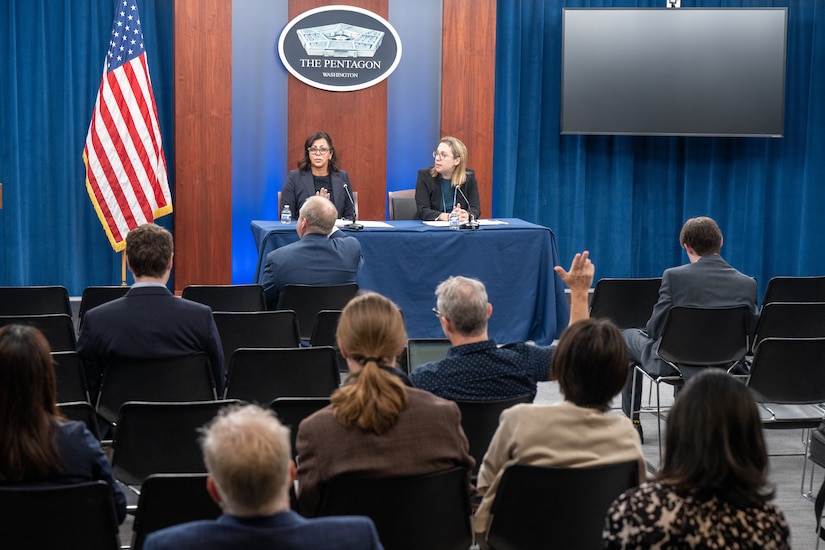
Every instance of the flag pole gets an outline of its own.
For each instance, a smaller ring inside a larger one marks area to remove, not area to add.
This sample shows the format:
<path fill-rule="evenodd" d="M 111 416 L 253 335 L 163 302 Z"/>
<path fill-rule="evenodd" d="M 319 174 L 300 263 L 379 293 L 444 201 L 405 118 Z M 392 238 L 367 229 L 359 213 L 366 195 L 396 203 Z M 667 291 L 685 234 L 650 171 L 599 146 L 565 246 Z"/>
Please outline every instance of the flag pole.
<path fill-rule="evenodd" d="M 127 286 L 126 273 L 126 261 L 125 250 L 121 251 L 122 256 L 121 267 L 122 277 L 121 286 Z"/>

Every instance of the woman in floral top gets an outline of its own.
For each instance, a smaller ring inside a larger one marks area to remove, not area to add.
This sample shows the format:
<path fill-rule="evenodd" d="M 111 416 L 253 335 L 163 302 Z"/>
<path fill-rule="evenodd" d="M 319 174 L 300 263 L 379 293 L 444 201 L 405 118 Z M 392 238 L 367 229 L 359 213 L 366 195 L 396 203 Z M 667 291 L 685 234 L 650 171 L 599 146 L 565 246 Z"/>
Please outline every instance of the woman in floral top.
<path fill-rule="evenodd" d="M 678 397 L 668 419 L 663 466 L 655 481 L 646 483 L 619 496 L 608 510 L 604 532 L 604 548 L 661 548 L 790 549 L 790 532 L 781 509 L 769 502 L 774 494 L 766 479 L 768 462 L 761 424 L 755 403 L 746 386 L 720 369 L 708 369 L 692 380 Z"/>

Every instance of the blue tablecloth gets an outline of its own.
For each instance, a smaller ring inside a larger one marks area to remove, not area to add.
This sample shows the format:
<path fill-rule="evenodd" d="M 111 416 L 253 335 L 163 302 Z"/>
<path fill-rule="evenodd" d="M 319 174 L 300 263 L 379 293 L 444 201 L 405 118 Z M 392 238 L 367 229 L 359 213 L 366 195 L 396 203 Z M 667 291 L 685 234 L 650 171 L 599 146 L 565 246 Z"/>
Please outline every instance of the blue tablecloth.
<path fill-rule="evenodd" d="M 365 261 L 356 279 L 361 290 L 374 290 L 393 300 L 402 309 L 409 337 L 426 338 L 444 337 L 439 322 L 431 310 L 435 305 L 434 290 L 438 283 L 452 275 L 475 277 L 484 282 L 493 311 L 489 324 L 489 335 L 500 343 L 531 340 L 539 344 L 549 344 L 567 326 L 569 314 L 563 283 L 552 268 L 560 263 L 554 233 L 548 228 L 517 219 L 503 219 L 507 225 L 483 226 L 475 231 L 453 231 L 446 228 L 428 226 L 419 221 L 390 221 L 387 228 L 368 228 L 348 233 L 360 240 Z M 294 224 L 255 220 L 250 223 L 259 254 L 255 280 L 260 281 L 266 255 L 272 250 L 298 240 Z"/>

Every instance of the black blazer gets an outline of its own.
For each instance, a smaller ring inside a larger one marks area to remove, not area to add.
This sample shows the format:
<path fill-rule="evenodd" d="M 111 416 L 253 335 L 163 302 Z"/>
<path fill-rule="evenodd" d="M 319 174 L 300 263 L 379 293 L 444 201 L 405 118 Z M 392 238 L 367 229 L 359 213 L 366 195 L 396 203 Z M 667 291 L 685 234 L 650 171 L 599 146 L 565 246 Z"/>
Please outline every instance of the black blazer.
<path fill-rule="evenodd" d="M 294 219 L 297 219 L 298 211 L 308 197 L 315 195 L 315 187 L 312 172 L 308 170 L 291 170 L 281 192 L 281 203 L 279 207 L 279 213 L 285 204 L 289 205 Z M 347 171 L 329 172 L 332 198 L 337 209 L 339 218 L 353 219 L 354 207 L 352 202 L 344 189 L 342 185 L 347 184 L 349 191 L 353 192 Z"/>
<path fill-rule="evenodd" d="M 434 220 L 443 212 L 442 203 L 441 182 L 434 179 L 430 172 L 431 168 L 427 168 L 418 171 L 418 176 L 415 191 L 415 197 L 417 205 L 419 218 L 423 220 Z M 455 193 L 455 202 L 460 205 L 462 209 L 468 210 L 475 219 L 480 218 L 480 202 L 477 182 L 472 169 L 467 169 L 466 173 L 467 177 L 465 183 L 460 186 L 460 190 Z M 451 208 L 453 204 L 453 197 L 449 197 L 446 202 Z"/>

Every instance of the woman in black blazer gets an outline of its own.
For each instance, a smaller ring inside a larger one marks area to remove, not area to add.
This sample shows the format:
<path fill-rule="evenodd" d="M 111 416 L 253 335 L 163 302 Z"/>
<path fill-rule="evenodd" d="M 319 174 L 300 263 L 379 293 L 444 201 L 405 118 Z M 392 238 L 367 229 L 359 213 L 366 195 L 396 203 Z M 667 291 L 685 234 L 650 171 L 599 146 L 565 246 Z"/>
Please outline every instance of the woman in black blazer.
<path fill-rule="evenodd" d="M 432 220 L 447 221 L 450 212 L 456 210 L 462 223 L 469 221 L 471 216 L 474 220 L 480 217 L 480 203 L 477 184 L 473 170 L 466 167 L 467 157 L 467 147 L 456 137 L 445 137 L 440 140 L 437 149 L 433 152 L 434 164 L 431 168 L 419 170 L 416 184 L 415 195 L 419 218 L 423 220 Z"/>

